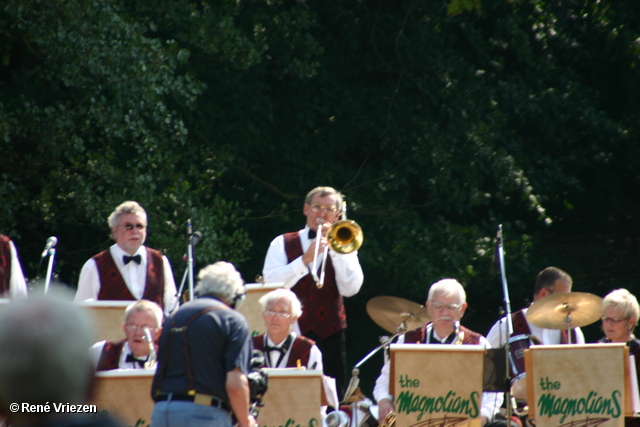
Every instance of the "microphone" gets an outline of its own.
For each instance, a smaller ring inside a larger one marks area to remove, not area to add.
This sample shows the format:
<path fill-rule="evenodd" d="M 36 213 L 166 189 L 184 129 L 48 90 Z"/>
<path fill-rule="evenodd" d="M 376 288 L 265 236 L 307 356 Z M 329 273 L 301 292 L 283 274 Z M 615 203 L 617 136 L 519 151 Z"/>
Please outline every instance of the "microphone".
<path fill-rule="evenodd" d="M 56 236 L 52 236 L 47 239 L 45 247 L 43 252 L 41 256 L 42 258 L 46 257 L 49 251 L 56 246 L 58 240 Z"/>
<path fill-rule="evenodd" d="M 200 240 L 201 240 L 203 236 L 202 232 L 198 231 L 197 231 L 193 233 L 189 239 L 189 243 L 193 245 L 195 247 Z"/>
<path fill-rule="evenodd" d="M 187 221 L 187 237 L 190 238 L 192 237 L 193 233 L 192 221 L 190 217 Z"/>

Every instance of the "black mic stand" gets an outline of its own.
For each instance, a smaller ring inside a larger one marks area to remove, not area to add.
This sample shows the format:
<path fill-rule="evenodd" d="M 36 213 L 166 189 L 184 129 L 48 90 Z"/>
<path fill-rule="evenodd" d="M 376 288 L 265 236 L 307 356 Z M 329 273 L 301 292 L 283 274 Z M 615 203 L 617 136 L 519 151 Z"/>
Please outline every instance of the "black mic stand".
<path fill-rule="evenodd" d="M 189 301 L 194 300 L 194 247 L 202 237 L 202 233 L 198 231 L 194 233 L 192 230 L 191 219 L 189 219 L 187 225 L 187 250 L 186 254 L 187 266 L 184 272 L 179 290 L 176 295 L 176 308 L 184 289 L 185 284 L 188 278 L 189 294 Z"/>
<path fill-rule="evenodd" d="M 498 260 L 503 291 L 504 303 L 504 309 L 506 313 L 506 318 L 507 331 L 504 348 L 505 350 L 505 364 L 506 370 L 505 375 L 505 379 L 507 383 L 506 400 L 506 411 L 507 425 L 510 425 L 511 421 L 512 408 L 511 399 L 511 386 L 510 382 L 511 374 L 510 345 L 510 338 L 513 331 L 512 316 L 508 287 L 506 277 L 504 262 L 504 255 L 502 237 L 502 223 L 498 227 L 497 238 Z M 502 326 L 499 325 L 500 334 L 502 334 Z"/>

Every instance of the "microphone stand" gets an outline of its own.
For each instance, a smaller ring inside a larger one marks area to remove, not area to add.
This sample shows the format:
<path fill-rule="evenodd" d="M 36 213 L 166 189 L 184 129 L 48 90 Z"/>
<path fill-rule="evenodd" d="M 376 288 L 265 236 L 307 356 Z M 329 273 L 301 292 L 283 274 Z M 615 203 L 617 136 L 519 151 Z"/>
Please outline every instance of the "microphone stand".
<path fill-rule="evenodd" d="M 49 257 L 47 271 L 45 280 L 44 293 L 45 294 L 47 293 L 51 282 L 51 278 L 53 273 L 53 268 L 55 255 L 56 251 L 55 247 L 53 247 L 48 250 L 46 257 L 47 256 Z"/>
<path fill-rule="evenodd" d="M 507 334 L 504 347 L 505 349 L 505 361 L 506 373 L 505 378 L 507 382 L 506 401 L 506 409 L 507 425 L 510 425 L 512 409 L 511 400 L 511 380 L 510 343 L 510 339 L 513 332 L 512 316 L 509 293 L 506 278 L 504 260 L 504 256 L 502 236 L 502 224 L 499 223 L 497 235 L 498 257 L 504 300 L 504 307 L 506 314 Z M 499 331 L 502 332 L 502 327 L 500 324 Z"/>

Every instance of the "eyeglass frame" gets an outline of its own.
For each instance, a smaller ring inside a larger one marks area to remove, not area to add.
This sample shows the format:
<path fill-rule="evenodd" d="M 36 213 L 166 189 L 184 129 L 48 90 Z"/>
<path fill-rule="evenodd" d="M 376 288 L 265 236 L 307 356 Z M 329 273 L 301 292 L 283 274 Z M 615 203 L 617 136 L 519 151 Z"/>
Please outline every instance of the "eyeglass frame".
<path fill-rule="evenodd" d="M 276 316 L 281 319 L 286 319 L 291 317 L 293 313 L 283 312 L 278 312 L 271 310 L 266 310 L 262 313 L 267 317 L 271 317 L 269 318 Z"/>
<path fill-rule="evenodd" d="M 458 304 L 453 303 L 449 303 L 447 304 L 439 302 L 432 302 L 430 301 L 429 303 L 432 308 L 436 310 L 440 310 L 444 308 L 448 310 L 453 311 L 461 307 L 463 303 L 456 303 Z"/>
<path fill-rule="evenodd" d="M 627 317 L 627 318 L 618 319 L 606 316 L 602 316 L 600 320 L 601 320 L 603 324 L 607 322 L 610 322 L 617 325 L 618 324 L 625 321 L 631 319 Z"/>
<path fill-rule="evenodd" d="M 339 209 L 335 206 L 323 206 L 317 203 L 314 203 L 309 205 L 312 211 L 316 213 L 320 213 L 322 212 L 326 213 L 337 214 Z"/>
<path fill-rule="evenodd" d="M 144 230 L 146 227 L 146 225 L 140 223 L 134 224 L 128 223 L 126 223 L 122 225 L 125 230 L 130 231 L 134 229 L 134 228 L 138 230 Z"/>
<path fill-rule="evenodd" d="M 128 324 L 124 324 L 125 328 L 130 332 L 134 332 L 145 331 L 143 330 L 148 329 L 152 332 L 156 332 L 159 328 L 159 327 L 152 326 L 146 325 Z"/>

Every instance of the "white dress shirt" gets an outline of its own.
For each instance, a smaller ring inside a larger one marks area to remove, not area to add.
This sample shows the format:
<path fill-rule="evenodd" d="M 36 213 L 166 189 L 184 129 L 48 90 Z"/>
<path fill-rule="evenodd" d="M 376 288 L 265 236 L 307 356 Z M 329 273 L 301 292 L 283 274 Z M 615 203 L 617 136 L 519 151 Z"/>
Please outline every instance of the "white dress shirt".
<path fill-rule="evenodd" d="M 299 334 L 295 332 L 291 332 L 292 338 L 291 344 L 278 366 L 274 366 L 279 360 L 281 353 L 280 351 L 274 350 L 270 351 L 268 355 L 266 354 L 265 367 L 282 368 L 286 368 L 293 346 L 293 342 Z M 315 343 L 310 350 L 309 360 L 306 368 L 309 370 L 323 370 L 322 355 Z M 266 346 L 280 348 L 285 344 L 286 339 L 279 344 L 275 344 L 271 339 L 267 333 L 265 337 L 266 341 Z"/>
<path fill-rule="evenodd" d="M 483 392 L 481 403 L 481 415 L 491 421 L 499 410 L 503 400 L 502 393 L 496 392 Z M 390 375 L 390 361 L 386 361 L 379 376 L 376 381 L 373 392 L 376 403 L 385 398 L 389 398 L 392 402 L 394 399 L 393 395 L 390 395 L 389 387 Z M 478 343 L 486 348 L 491 348 L 490 343 L 482 335 Z M 427 340 L 426 344 L 428 344 L 433 328 L 430 322 L 426 327 L 426 334 Z M 434 337 L 442 343 L 448 337 L 440 338 L 434 330 L 433 333 Z M 404 344 L 405 336 L 404 334 L 398 337 L 397 344 Z M 478 368 L 482 369 L 482 365 Z"/>
<path fill-rule="evenodd" d="M 284 235 L 280 235 L 272 241 L 268 250 L 263 267 L 263 277 L 266 282 L 284 282 L 284 288 L 291 289 L 296 283 L 310 272 L 313 262 L 305 266 L 302 255 L 289 263 L 287 257 L 284 244 Z M 363 283 L 363 272 L 358 260 L 357 251 L 347 254 L 341 254 L 328 250 L 335 272 L 336 283 L 341 296 L 348 297 L 357 294 Z M 299 231 L 303 254 L 307 251 L 311 243 L 308 237 L 309 227 L 305 226 L 303 230 Z M 320 270 L 320 260 L 317 264 Z"/>
<path fill-rule="evenodd" d="M 554 345 L 561 344 L 561 330 L 549 329 L 541 328 L 532 324 L 527 320 L 528 325 L 532 335 L 538 338 L 543 345 Z M 505 317 L 504 317 L 494 324 L 487 335 L 487 339 L 493 348 L 497 348 L 503 346 L 509 336 L 507 329 L 507 322 Z M 584 334 L 580 328 L 575 328 L 576 342 L 572 342 L 572 344 L 585 344 Z M 522 310 L 526 317 L 527 307 Z"/>
<path fill-rule="evenodd" d="M 109 249 L 116 265 L 122 276 L 127 287 L 135 299 L 141 299 L 146 286 L 147 261 L 147 252 L 145 246 L 141 246 L 135 254 L 141 256 L 141 263 L 131 262 L 125 265 L 123 260 L 123 256 L 130 255 L 116 244 L 114 244 Z M 77 291 L 74 300 L 76 301 L 97 300 L 100 289 L 100 278 L 97 264 L 92 257 L 83 266 L 80 274 Z M 165 315 L 169 315 L 178 305 L 176 295 L 177 291 L 171 267 L 169 262 L 166 256 L 162 256 L 164 273 L 164 294 L 163 299 Z"/>
<path fill-rule="evenodd" d="M 118 369 L 145 369 L 142 365 L 142 367 L 136 362 L 126 362 L 127 355 L 132 353 L 128 342 L 125 342 L 121 352 L 118 365 Z M 103 349 L 107 341 L 99 341 L 90 347 L 89 351 L 95 368 L 97 368 Z"/>
<path fill-rule="evenodd" d="M 27 287 L 26 283 L 21 266 L 14 243 L 10 239 L 9 243 L 11 256 L 11 275 L 9 283 L 10 288 L 9 291 L 9 295 L 11 299 L 27 296 Z"/>

